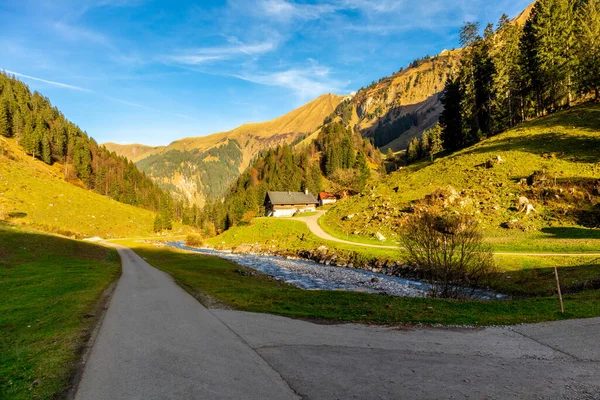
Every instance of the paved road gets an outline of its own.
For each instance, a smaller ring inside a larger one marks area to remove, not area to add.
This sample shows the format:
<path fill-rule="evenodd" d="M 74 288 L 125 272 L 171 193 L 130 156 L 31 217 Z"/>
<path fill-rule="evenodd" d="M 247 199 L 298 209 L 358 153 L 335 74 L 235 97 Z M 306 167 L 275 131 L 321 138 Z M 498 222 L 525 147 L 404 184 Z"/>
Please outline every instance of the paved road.
<path fill-rule="evenodd" d="M 325 232 L 318 223 L 318 219 L 325 214 L 328 210 L 319 210 L 316 214 L 306 217 L 300 217 L 295 219 L 305 222 L 312 233 L 316 236 L 322 239 L 345 244 L 357 246 L 373 248 L 390 249 L 397 250 L 402 248 L 398 246 L 367 244 L 345 240 L 334 237 Z M 495 255 L 516 256 L 556 257 L 600 257 L 600 253 L 535 253 L 513 252 L 494 252 Z"/>
<path fill-rule="evenodd" d="M 307 399 L 562 399 L 600 399 L 600 347 L 597 342 L 600 332 L 600 319 L 580 320 L 505 328 L 467 329 L 436 329 L 430 328 L 403 330 L 359 325 L 320 325 L 276 316 L 221 310 L 214 313 L 235 331 L 272 366 L 277 370 L 298 394 Z"/>
<path fill-rule="evenodd" d="M 151 267 L 130 250 L 119 248 L 123 263 L 123 272 L 85 370 L 75 399 L 285 399 L 301 397 L 307 399 L 440 399 L 463 398 L 492 399 L 600 399 L 600 319 L 579 320 L 504 328 L 468 329 L 402 329 L 354 325 L 322 325 L 275 316 L 226 310 L 208 310 L 176 285 L 169 276 Z"/>
<path fill-rule="evenodd" d="M 129 249 L 119 248 L 123 266 L 123 272 L 112 299 L 93 347 L 75 398 L 79 400 L 160 399 L 293 399 L 298 398 L 277 372 L 238 335 L 225 325 L 213 314 L 173 282 L 170 276 L 152 267 Z"/>

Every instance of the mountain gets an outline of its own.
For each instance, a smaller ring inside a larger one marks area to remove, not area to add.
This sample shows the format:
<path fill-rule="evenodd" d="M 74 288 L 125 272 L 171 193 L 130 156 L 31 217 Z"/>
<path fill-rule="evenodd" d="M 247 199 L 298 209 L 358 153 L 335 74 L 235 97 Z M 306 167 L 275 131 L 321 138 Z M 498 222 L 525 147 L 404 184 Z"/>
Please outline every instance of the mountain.
<path fill-rule="evenodd" d="M 223 195 L 234 181 L 250 164 L 253 159 L 262 151 L 280 145 L 293 143 L 313 133 L 322 125 L 325 118 L 332 113 L 344 97 L 331 94 L 326 94 L 283 116 L 267 122 L 246 124 L 231 131 L 219 133 L 203 137 L 186 138 L 174 142 L 164 148 L 154 149 L 139 145 L 121 146 L 108 145 L 114 151 L 134 161 L 149 176 L 162 187 L 193 203 L 202 205 L 207 198 L 213 198 Z"/>
<path fill-rule="evenodd" d="M 151 154 L 158 152 L 166 146 L 157 146 L 155 147 L 138 144 L 127 144 L 125 145 L 108 142 L 103 144 L 109 151 L 114 152 L 119 155 L 125 157 L 135 163 L 140 160 L 147 157 Z"/>
<path fill-rule="evenodd" d="M 450 75 L 457 70 L 460 60 L 461 50 L 443 51 L 437 56 L 415 60 L 409 67 L 379 81 L 372 83 L 369 87 L 362 89 L 351 99 L 344 102 L 329 119 L 338 120 L 357 128 L 364 137 L 371 138 L 376 146 L 385 150 L 388 146 L 394 150 L 404 149 L 412 137 L 420 135 L 423 131 L 437 123 L 442 107 L 440 101 L 440 96 Z"/>
<path fill-rule="evenodd" d="M 329 120 L 338 120 L 359 130 L 364 137 L 371 138 L 376 146 L 384 151 L 389 148 L 395 151 L 406 149 L 410 141 L 437 123 L 443 108 L 440 99 L 448 79 L 458 71 L 463 53 L 462 49 L 456 50 L 445 50 L 436 56 L 429 56 L 413 61 L 410 65 L 389 77 L 385 77 L 358 91 L 354 97 L 342 103 L 329 118 Z M 511 22 L 522 27 L 532 13 L 535 1 Z"/>

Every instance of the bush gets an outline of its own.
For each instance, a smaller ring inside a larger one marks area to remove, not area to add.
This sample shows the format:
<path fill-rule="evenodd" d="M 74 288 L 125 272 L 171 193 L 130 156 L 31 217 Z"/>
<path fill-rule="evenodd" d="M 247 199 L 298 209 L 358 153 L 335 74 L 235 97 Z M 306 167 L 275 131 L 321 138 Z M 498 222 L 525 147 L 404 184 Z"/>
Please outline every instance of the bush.
<path fill-rule="evenodd" d="M 186 238 L 186 245 L 190 247 L 199 247 L 203 245 L 204 244 L 203 239 L 200 235 L 188 235 Z"/>
<path fill-rule="evenodd" d="M 244 225 L 246 225 L 248 226 L 252 224 L 253 220 L 253 219 L 257 217 L 257 215 L 256 211 L 252 210 L 245 212 L 242 217 L 240 222 Z"/>
<path fill-rule="evenodd" d="M 476 219 L 470 215 L 449 213 L 441 214 L 430 211 L 426 211 L 410 217 L 402 234 L 402 242 L 408 254 L 407 259 L 408 263 L 419 268 L 430 287 L 430 295 L 433 297 L 461 299 L 474 297 L 477 288 L 484 284 L 496 270 L 490 248 L 483 244 L 483 238 Z"/>

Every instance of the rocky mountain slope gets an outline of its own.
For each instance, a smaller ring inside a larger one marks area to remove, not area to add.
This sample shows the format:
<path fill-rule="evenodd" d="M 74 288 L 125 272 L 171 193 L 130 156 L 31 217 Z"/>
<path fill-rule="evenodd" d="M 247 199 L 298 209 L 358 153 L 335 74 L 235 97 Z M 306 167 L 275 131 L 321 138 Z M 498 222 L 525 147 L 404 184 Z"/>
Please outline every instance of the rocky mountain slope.
<path fill-rule="evenodd" d="M 283 116 L 267 122 L 246 124 L 233 130 L 202 137 L 187 138 L 176 141 L 165 147 L 151 150 L 146 146 L 137 145 L 121 146 L 108 145 L 110 149 L 135 161 L 138 166 L 163 187 L 168 189 L 180 197 L 201 205 L 208 198 L 212 198 L 222 195 L 261 151 L 283 144 L 291 144 L 316 131 L 323 123 L 324 119 L 334 111 L 344 97 L 331 94 L 326 94 Z"/>

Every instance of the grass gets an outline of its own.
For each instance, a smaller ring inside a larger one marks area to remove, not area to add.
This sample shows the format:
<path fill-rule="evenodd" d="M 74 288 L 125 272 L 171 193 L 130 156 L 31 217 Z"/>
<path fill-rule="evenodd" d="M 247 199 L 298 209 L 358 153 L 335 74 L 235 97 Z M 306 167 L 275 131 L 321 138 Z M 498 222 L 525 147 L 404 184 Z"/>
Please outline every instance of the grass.
<path fill-rule="evenodd" d="M 106 238 L 140 236 L 155 236 L 153 232 L 154 213 L 140 208 L 124 204 L 77 186 L 65 181 L 62 169 L 59 165 L 49 166 L 23 154 L 12 139 L 1 139 L 0 144 L 0 220 L 5 219 L 14 224 L 23 225 L 46 231 L 79 238 L 97 236 Z M 178 231 L 182 229 L 180 225 L 176 225 L 175 230 Z"/>
<path fill-rule="evenodd" d="M 372 244 L 379 243 L 373 237 L 378 230 L 391 242 L 397 241 L 403 218 L 410 205 L 422 199 L 440 187 L 453 186 L 465 201 L 464 209 L 480 217 L 488 241 L 496 251 L 537 252 L 589 252 L 598 250 L 599 229 L 584 228 L 585 219 L 595 214 L 598 219 L 600 196 L 592 189 L 600 174 L 600 105 L 586 104 L 578 107 L 527 123 L 461 151 L 438 158 L 434 162 L 422 161 L 387 176 L 375 183 L 373 191 L 340 202 L 320 220 L 321 225 L 331 236 Z M 543 189 L 520 184 L 520 180 L 542 170 L 550 178 L 549 185 Z M 515 205 L 519 196 L 527 196 L 539 212 L 527 216 L 517 211 Z M 488 169 L 482 165 L 498 156 L 504 161 Z M 517 219 L 520 229 L 504 229 L 501 225 Z M 346 221 L 344 217 L 352 214 L 356 215 Z"/>
<path fill-rule="evenodd" d="M 101 294 L 120 274 L 120 261 L 116 251 L 95 245 L 54 236 L 0 223 L 0 316 L 0 399 L 47 399 L 54 398 L 67 387 L 76 367 L 83 346 L 91 329 L 96 321 L 95 308 Z"/>
<path fill-rule="evenodd" d="M 218 248 L 232 248 L 245 245 L 255 245 L 264 250 L 270 249 L 293 255 L 300 250 L 314 250 L 323 245 L 331 249 L 335 249 L 341 252 L 355 252 L 369 258 L 392 259 L 397 259 L 401 250 L 358 247 L 320 239 L 312 234 L 304 222 L 292 219 L 266 218 L 257 218 L 249 225 L 240 225 L 233 227 L 216 237 L 205 240 L 205 244 Z"/>
<path fill-rule="evenodd" d="M 261 274 L 250 276 L 239 271 L 248 269 L 222 259 L 188 253 L 164 247 L 157 247 L 142 243 L 128 242 L 127 244 L 154 266 L 170 274 L 185 288 L 202 300 L 208 296 L 222 304 L 239 310 L 274 314 L 297 318 L 334 321 L 385 324 L 417 323 L 436 324 L 502 325 L 600 316 L 600 290 L 589 290 L 565 295 L 566 314 L 561 314 L 556 296 L 537 296 L 505 301 L 490 302 L 400 298 L 388 296 L 339 291 L 306 291 L 273 280 Z M 539 278 L 544 279 L 548 271 L 540 271 Z M 590 274 L 600 273 L 597 265 Z"/>

